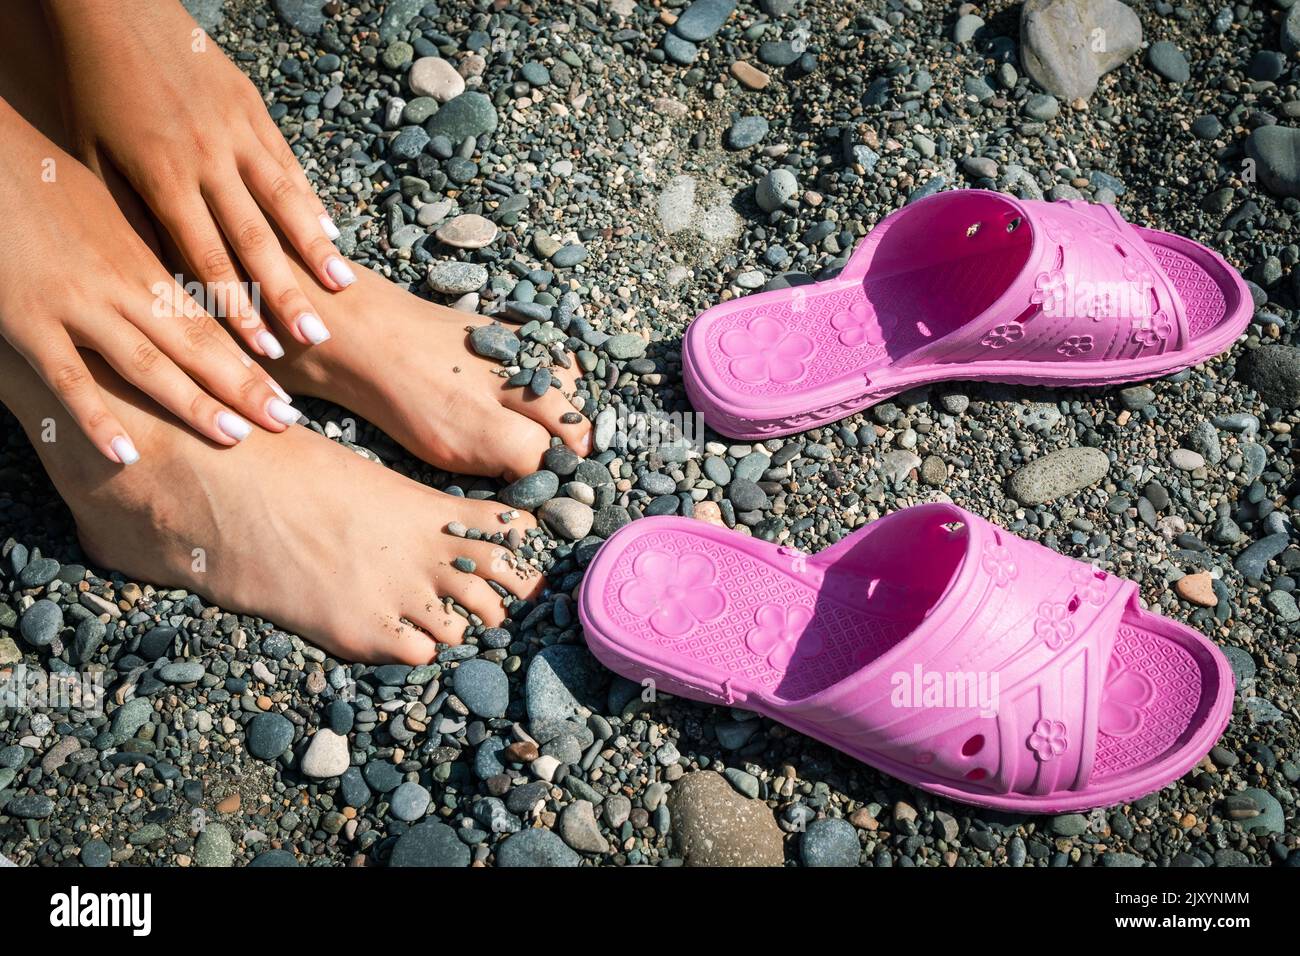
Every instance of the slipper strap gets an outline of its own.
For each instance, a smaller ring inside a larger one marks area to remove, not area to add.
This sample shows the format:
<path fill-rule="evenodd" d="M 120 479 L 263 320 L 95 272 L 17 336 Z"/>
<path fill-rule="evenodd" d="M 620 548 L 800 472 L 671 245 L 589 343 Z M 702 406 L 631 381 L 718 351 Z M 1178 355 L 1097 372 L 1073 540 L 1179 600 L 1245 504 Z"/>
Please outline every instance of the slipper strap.
<path fill-rule="evenodd" d="M 952 224 L 971 231 L 971 242 L 1003 243 L 1003 232 L 1012 226 L 1032 229 L 1032 243 L 1024 267 L 1005 292 L 985 312 L 950 333 L 905 357 L 900 366 L 1016 361 L 1085 363 L 1130 360 L 1182 349 L 1189 341 L 1186 307 L 1150 245 L 1113 208 L 1079 201 L 1044 202 L 1019 200 L 1014 204 L 1019 215 L 1005 223 Z"/>
<path fill-rule="evenodd" d="M 1137 586 L 1008 533 L 974 515 L 964 513 L 968 552 L 948 591 L 915 632 L 865 669 L 809 698 L 789 705 L 792 715 L 895 761 L 948 779 L 975 792 L 1037 794 L 1085 788 L 1091 775 L 1108 666 L 1122 615 Z"/>

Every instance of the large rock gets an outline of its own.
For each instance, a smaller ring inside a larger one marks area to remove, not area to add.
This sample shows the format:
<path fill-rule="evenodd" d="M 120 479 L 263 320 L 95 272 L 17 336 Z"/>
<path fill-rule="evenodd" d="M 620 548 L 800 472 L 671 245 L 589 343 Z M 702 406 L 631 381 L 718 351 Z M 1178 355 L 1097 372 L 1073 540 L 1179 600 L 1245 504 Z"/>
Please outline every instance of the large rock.
<path fill-rule="evenodd" d="M 1024 505 L 1036 505 L 1076 492 L 1101 480 L 1109 470 L 1110 462 L 1106 454 L 1099 449 L 1085 446 L 1077 446 L 1050 453 L 1027 464 L 1013 475 L 1009 483 L 1009 491 L 1012 498 Z"/>
<path fill-rule="evenodd" d="M 1095 91 L 1101 76 L 1118 66 L 1138 50 L 1142 41 L 1142 27 L 1135 12 L 1119 0 L 1026 0 L 1021 11 L 1021 60 L 1027 72 L 1045 90 L 1066 100 L 1087 99 Z"/>
<path fill-rule="evenodd" d="M 1247 156 L 1255 162 L 1258 180 L 1272 193 L 1283 196 L 1300 196 L 1300 129 L 1273 125 L 1257 127 L 1246 140 Z"/>
<path fill-rule="evenodd" d="M 1293 346 L 1267 345 L 1246 353 L 1240 364 L 1240 377 L 1270 405 L 1288 411 L 1300 406 L 1300 349 Z"/>
<path fill-rule="evenodd" d="M 783 835 L 770 809 L 762 801 L 747 799 L 736 792 L 723 776 L 713 771 L 697 771 L 682 778 L 675 786 L 669 800 L 673 837 L 685 863 L 690 866 L 782 866 L 784 862 Z"/>

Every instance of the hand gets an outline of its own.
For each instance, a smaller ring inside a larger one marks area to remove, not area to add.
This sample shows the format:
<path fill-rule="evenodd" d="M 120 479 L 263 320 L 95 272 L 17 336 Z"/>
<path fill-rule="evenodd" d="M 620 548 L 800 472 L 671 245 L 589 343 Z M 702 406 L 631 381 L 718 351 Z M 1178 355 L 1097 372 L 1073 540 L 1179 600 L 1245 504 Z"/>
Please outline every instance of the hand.
<path fill-rule="evenodd" d="M 140 457 L 130 436 L 109 409 L 77 349 L 97 351 L 118 373 L 207 438 L 222 445 L 234 445 L 251 432 L 250 421 L 277 433 L 298 418 L 281 389 L 239 349 L 230 335 L 175 282 L 122 215 L 106 187 L 91 172 L 44 137 L 0 99 L 0 220 L 8 224 L 0 233 L 0 334 L 32 364 L 96 447 L 110 460 L 129 465 Z"/>
<path fill-rule="evenodd" d="M 338 292 L 356 278 L 331 241 L 339 234 L 250 81 L 223 54 L 175 0 L 131 0 L 88 4 L 81 0 L 46 0 L 46 8 L 67 65 L 69 124 L 78 155 L 102 177 L 102 160 L 111 160 L 148 205 L 199 280 L 228 288 L 241 288 L 236 260 L 277 322 L 304 346 L 323 343 L 330 335 L 295 280 L 272 222 L 324 286 Z M 246 293 L 232 301 L 231 325 L 252 351 L 275 360 L 284 350 Z"/>

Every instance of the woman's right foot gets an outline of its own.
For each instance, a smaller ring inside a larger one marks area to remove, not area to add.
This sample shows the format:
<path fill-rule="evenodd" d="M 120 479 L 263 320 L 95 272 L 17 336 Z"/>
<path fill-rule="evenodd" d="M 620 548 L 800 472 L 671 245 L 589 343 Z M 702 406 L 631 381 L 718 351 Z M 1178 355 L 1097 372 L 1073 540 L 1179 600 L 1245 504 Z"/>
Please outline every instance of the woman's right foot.
<path fill-rule="evenodd" d="M 278 436 L 256 432 L 236 448 L 219 448 L 164 417 L 99 362 L 91 366 L 109 404 L 134 437 L 141 456 L 138 463 L 123 467 L 102 459 L 22 359 L 0 343 L 0 378 L 5 378 L 4 399 L 23 424 L 57 488 L 75 515 L 83 548 L 93 561 L 134 578 L 193 590 L 225 609 L 264 617 L 347 660 L 420 664 L 436 658 L 436 642 L 458 644 L 469 621 L 450 606 L 453 602 L 492 627 L 504 621 L 506 601 L 488 582 L 495 582 L 521 598 L 539 592 L 543 578 L 501 544 L 450 534 L 454 522 L 498 538 L 536 526 L 532 517 L 497 503 L 459 498 L 434 491 L 371 462 L 303 427 L 293 427 Z M 54 418 L 56 442 L 39 441 L 44 419 Z"/>

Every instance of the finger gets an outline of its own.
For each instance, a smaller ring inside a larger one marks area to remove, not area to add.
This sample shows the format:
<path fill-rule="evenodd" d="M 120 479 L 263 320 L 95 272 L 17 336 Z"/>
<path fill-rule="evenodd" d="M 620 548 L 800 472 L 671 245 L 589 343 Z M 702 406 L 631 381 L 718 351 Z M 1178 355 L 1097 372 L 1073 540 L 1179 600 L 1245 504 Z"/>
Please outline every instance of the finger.
<path fill-rule="evenodd" d="M 146 296 L 130 297 L 123 304 L 123 314 L 181 369 L 210 394 L 253 422 L 272 432 L 281 432 L 300 417 L 279 389 L 273 387 L 265 375 L 240 360 L 237 349 L 219 324 L 177 286 L 172 290 L 176 306 L 170 317 L 160 316 L 156 300 Z"/>
<path fill-rule="evenodd" d="M 463 643 L 464 634 L 470 624 L 465 617 L 451 609 L 447 604 L 431 591 L 422 605 L 416 607 L 407 613 L 407 617 L 430 635 L 437 643 L 454 646 Z"/>
<path fill-rule="evenodd" d="M 443 597 L 450 597 L 454 602 L 467 611 L 478 616 L 488 626 L 497 626 L 505 620 L 506 615 L 502 597 L 488 585 L 486 581 L 472 572 L 462 571 L 450 564 L 444 564 L 437 569 L 434 583 L 438 594 Z"/>
<path fill-rule="evenodd" d="M 216 400 L 202 389 L 130 322 L 118 315 L 91 317 L 90 321 L 81 321 L 75 331 L 74 341 L 80 346 L 92 349 L 100 355 L 127 381 L 134 385 L 200 434 L 219 444 L 231 447 L 251 434 L 250 423 Z"/>
<path fill-rule="evenodd" d="M 333 241 L 339 238 L 340 233 L 304 171 L 292 149 L 285 140 L 278 127 L 263 107 L 252 123 L 255 135 L 276 164 L 297 182 L 315 213 L 321 229 L 327 239 Z"/>
<path fill-rule="evenodd" d="M 296 281 L 280 242 L 255 201 L 241 181 L 235 185 L 223 184 L 206 194 L 209 204 L 240 262 L 250 278 L 261 287 L 263 303 L 289 332 L 304 346 L 321 344 L 329 338 L 329 333 Z M 330 287 L 340 291 L 345 285 L 335 281 Z"/>
<path fill-rule="evenodd" d="M 190 200 L 178 199 L 160 204 L 159 215 L 163 225 L 193 274 L 197 276 L 213 299 L 213 310 L 221 314 L 238 337 L 254 353 L 273 360 L 284 356 L 283 347 L 252 302 L 244 283 L 236 268 L 224 237 L 213 220 L 211 212 L 198 196 Z"/>
<path fill-rule="evenodd" d="M 324 233 L 319 212 L 307 202 L 307 195 L 297 178 L 277 163 L 263 150 L 258 157 L 241 163 L 241 173 L 253 196 L 277 223 L 289 243 L 298 253 L 302 261 L 322 285 L 331 288 L 352 284 L 340 270 L 349 268 L 331 240 Z"/>
<path fill-rule="evenodd" d="M 61 328 L 41 339 L 35 350 L 26 342 L 14 342 L 15 346 L 36 370 L 50 389 L 59 399 L 81 431 L 107 460 L 124 465 L 134 464 L 141 457 L 125 428 L 108 407 L 101 391 L 69 336 Z"/>
<path fill-rule="evenodd" d="M 520 598 L 530 598 L 536 596 L 544 585 L 545 580 L 539 571 L 504 547 L 484 541 L 466 540 L 458 546 L 461 553 L 476 563 L 475 572 L 479 577 L 495 582 Z"/>
<path fill-rule="evenodd" d="M 560 438 L 574 452 L 585 457 L 591 450 L 591 424 L 586 418 L 577 413 L 572 404 L 559 390 L 553 387 L 547 389 L 543 395 L 538 396 L 527 387 L 521 388 L 502 388 L 501 401 L 502 405 L 535 421 L 551 434 Z"/>

